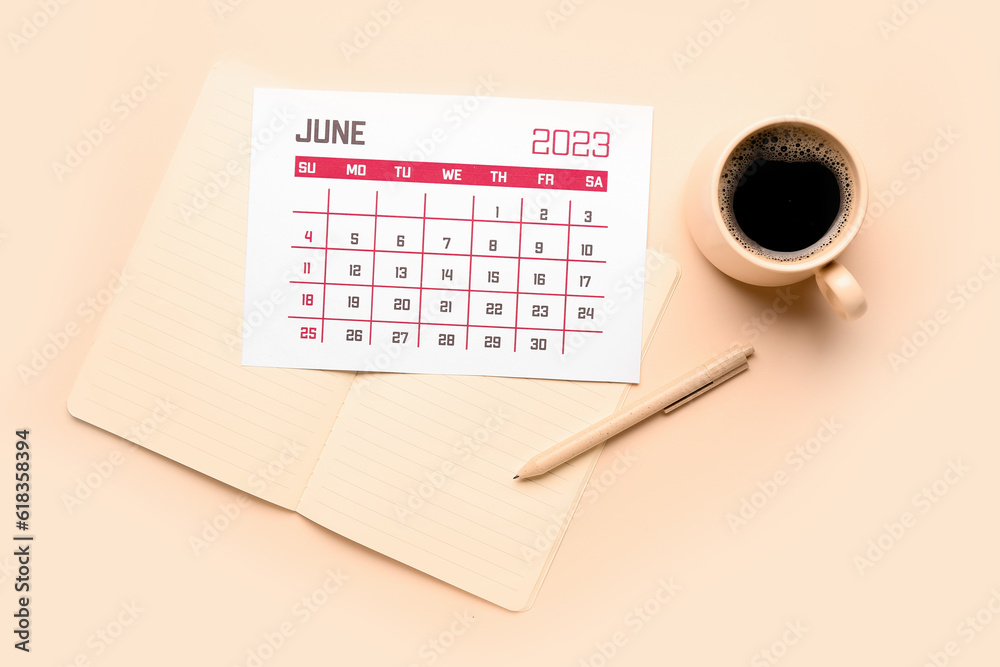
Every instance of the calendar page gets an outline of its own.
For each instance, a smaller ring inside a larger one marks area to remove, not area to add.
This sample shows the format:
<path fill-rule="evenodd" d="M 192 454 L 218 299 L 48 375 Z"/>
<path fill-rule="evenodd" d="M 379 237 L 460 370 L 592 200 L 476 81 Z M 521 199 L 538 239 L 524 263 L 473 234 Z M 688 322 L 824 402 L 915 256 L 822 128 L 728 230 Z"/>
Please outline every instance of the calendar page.
<path fill-rule="evenodd" d="M 242 363 L 257 366 L 639 382 L 639 372 L 652 119 L 651 107 L 478 97 L 255 89 L 253 105 Z"/>

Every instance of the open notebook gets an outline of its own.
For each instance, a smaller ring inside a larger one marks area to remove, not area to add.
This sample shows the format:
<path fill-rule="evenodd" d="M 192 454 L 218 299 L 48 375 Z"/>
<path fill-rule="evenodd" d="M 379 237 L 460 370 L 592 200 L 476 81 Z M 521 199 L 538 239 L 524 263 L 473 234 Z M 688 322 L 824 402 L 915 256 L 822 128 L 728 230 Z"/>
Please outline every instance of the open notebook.
<path fill-rule="evenodd" d="M 297 512 L 328 529 L 507 609 L 528 609 L 551 562 L 600 453 L 599 447 L 539 479 L 512 481 L 513 472 L 535 454 L 606 415 L 623 401 L 628 385 L 601 383 L 466 376 L 381 374 L 247 367 L 240 365 L 252 88 L 279 82 L 237 64 L 221 64 L 211 72 L 124 271 L 131 280 L 108 309 L 68 401 L 69 412 L 82 419 L 255 496 Z M 651 254 L 644 298 L 644 339 L 647 345 L 679 276 L 677 263 Z"/>

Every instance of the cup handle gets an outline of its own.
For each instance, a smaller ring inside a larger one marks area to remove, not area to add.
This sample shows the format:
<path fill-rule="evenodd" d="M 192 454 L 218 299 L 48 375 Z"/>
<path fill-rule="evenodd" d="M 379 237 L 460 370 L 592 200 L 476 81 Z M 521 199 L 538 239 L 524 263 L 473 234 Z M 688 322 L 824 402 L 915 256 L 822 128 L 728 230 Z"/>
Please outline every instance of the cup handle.
<path fill-rule="evenodd" d="M 846 268 L 836 261 L 832 261 L 818 270 L 815 276 L 820 290 L 824 297 L 833 309 L 843 318 L 847 320 L 854 320 L 859 318 L 867 311 L 867 302 L 863 292 L 858 282 Z"/>

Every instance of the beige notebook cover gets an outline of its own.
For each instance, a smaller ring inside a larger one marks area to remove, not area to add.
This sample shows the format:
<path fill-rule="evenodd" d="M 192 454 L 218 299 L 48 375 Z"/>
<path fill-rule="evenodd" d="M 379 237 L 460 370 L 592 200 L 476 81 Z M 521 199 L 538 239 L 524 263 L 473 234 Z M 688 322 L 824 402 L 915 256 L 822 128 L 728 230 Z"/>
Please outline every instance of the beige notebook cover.
<path fill-rule="evenodd" d="M 250 138 L 252 89 L 280 82 L 238 64 L 225 63 L 212 70 L 127 263 L 128 285 L 109 308 L 68 400 L 69 412 L 77 417 L 253 495 L 299 513 L 326 528 L 509 610 L 529 608 L 566 530 L 601 450 L 595 449 L 539 479 L 514 481 L 511 475 L 530 457 L 605 415 L 623 402 L 628 385 L 601 383 L 463 376 L 381 374 L 246 367 L 240 365 L 241 337 L 252 334 L 252 322 L 243 322 L 244 259 L 250 151 L 267 149 L 262 137 Z M 644 299 L 644 340 L 648 343 L 680 274 L 676 263 L 650 253 Z M 157 428 L 142 427 L 152 419 Z"/>

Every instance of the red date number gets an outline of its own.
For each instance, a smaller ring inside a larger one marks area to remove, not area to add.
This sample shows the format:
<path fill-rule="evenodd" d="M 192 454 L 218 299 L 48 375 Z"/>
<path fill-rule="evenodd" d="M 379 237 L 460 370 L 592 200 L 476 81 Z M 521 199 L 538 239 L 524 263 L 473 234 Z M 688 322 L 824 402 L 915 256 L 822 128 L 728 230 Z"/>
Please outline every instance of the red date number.
<path fill-rule="evenodd" d="M 535 128 L 533 131 L 532 154 L 565 156 L 570 155 L 577 157 L 609 157 L 610 132 L 597 131 Z"/>

